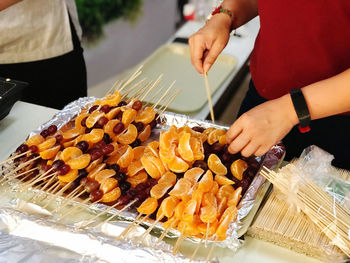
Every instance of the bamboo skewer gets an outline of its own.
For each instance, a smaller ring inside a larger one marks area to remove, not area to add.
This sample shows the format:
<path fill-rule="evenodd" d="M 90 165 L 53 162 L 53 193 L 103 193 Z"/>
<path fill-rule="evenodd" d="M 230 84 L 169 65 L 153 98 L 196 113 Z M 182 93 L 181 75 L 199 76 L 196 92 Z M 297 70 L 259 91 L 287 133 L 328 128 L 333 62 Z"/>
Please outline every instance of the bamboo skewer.
<path fill-rule="evenodd" d="M 158 222 L 164 218 L 164 214 L 163 214 L 159 216 L 145 232 L 141 235 L 140 239 L 143 240 L 152 230 Z"/>
<path fill-rule="evenodd" d="M 218 238 L 216 237 L 213 243 L 212 244 L 212 245 L 207 256 L 206 261 L 207 262 L 209 262 L 211 259 L 215 246 Z"/>
<path fill-rule="evenodd" d="M 181 231 L 180 235 L 177 240 L 173 248 L 172 254 L 175 256 L 177 254 L 180 247 L 183 241 L 186 236 L 185 237 L 184 232 L 186 228 L 186 226 L 184 226 Z"/>
<path fill-rule="evenodd" d="M 170 230 L 176 223 L 176 221 L 173 222 L 165 229 L 164 230 L 160 237 L 158 239 L 153 248 L 157 248 L 156 247 L 164 238 Z"/>
<path fill-rule="evenodd" d="M 58 196 L 64 193 L 64 191 L 65 191 L 71 186 L 73 182 L 69 182 L 56 193 L 51 197 L 45 206 L 42 207 L 45 208 L 49 206 Z"/>
<path fill-rule="evenodd" d="M 139 200 L 137 199 L 134 200 L 125 206 L 120 210 L 116 213 L 111 216 L 97 225 L 96 228 L 97 228 L 104 224 L 109 222 L 110 221 L 114 218 L 118 216 L 127 209 L 131 206 L 136 202 Z"/>
<path fill-rule="evenodd" d="M 64 214 L 60 217 L 56 220 L 58 221 L 62 221 L 61 220 L 74 212 L 76 212 L 80 210 L 81 208 L 85 208 L 83 206 L 89 202 L 90 202 L 90 198 L 87 199 L 81 202 L 76 206 L 75 206 L 71 209 L 65 214 Z M 101 201 L 101 199 L 98 200 L 90 204 L 87 208 L 88 209 L 92 206 Z"/>
<path fill-rule="evenodd" d="M 147 79 L 145 78 L 144 78 L 138 82 L 128 89 L 122 96 L 122 100 L 124 99 L 134 90 Z"/>
<path fill-rule="evenodd" d="M 160 117 L 165 111 L 172 102 L 181 91 L 182 90 L 178 90 L 171 96 L 170 96 L 163 106 L 158 110 L 158 114 L 159 114 L 157 118 L 156 119 L 157 121 Z"/>
<path fill-rule="evenodd" d="M 215 119 L 214 114 L 213 106 L 211 98 L 211 94 L 209 82 L 207 76 L 207 72 L 205 72 L 204 75 L 205 85 L 207 96 L 210 112 L 212 122 L 215 123 Z"/>
<path fill-rule="evenodd" d="M 176 82 L 175 80 L 164 93 L 160 98 L 152 107 L 155 109 L 162 100 L 167 96 L 169 92 L 174 86 Z"/>
<path fill-rule="evenodd" d="M 26 151 L 26 152 L 19 154 L 13 155 L 6 160 L 2 162 L 0 162 L 0 166 L 1 166 L 15 159 L 27 154 L 31 152 L 32 151 Z"/>
<path fill-rule="evenodd" d="M 149 106 L 151 105 L 151 101 L 153 101 L 162 91 L 165 87 L 163 86 L 161 86 L 152 96 L 149 100 L 150 101 L 146 103 L 145 105 L 146 106 L 144 107 Z"/>
<path fill-rule="evenodd" d="M 157 87 L 161 80 L 163 76 L 163 74 L 161 74 L 154 83 L 148 91 L 144 94 L 140 100 L 142 101 L 146 100 L 145 99 L 155 87 Z"/>
<path fill-rule="evenodd" d="M 36 183 L 44 179 L 45 176 L 49 175 L 48 177 L 51 177 L 57 175 L 57 173 L 54 173 L 50 175 L 51 174 L 49 173 L 55 169 L 53 168 L 50 169 L 46 172 L 41 175 L 38 176 L 29 181 L 24 184 L 23 185 L 20 189 L 20 191 L 26 190 L 27 189 L 34 185 Z"/>
<path fill-rule="evenodd" d="M 55 211 L 57 212 L 61 210 L 67 206 L 70 205 L 68 204 L 76 200 L 82 195 L 85 193 L 87 193 L 87 191 L 85 190 L 81 192 L 75 196 L 66 200 L 66 202 L 59 207 L 57 207 Z"/>
<path fill-rule="evenodd" d="M 16 175 L 11 177 L 12 176 L 6 176 L 8 177 L 4 176 L 5 177 L 0 180 L 0 185 L 4 183 L 3 182 L 7 180 L 8 178 L 9 180 L 7 181 L 11 181 L 14 180 L 19 177 L 21 177 L 21 176 L 29 173 L 34 171 L 38 169 L 38 167 L 35 167 L 29 170 Z"/>
<path fill-rule="evenodd" d="M 143 66 L 142 64 L 130 77 L 121 87 L 119 90 L 119 92 L 120 92 L 128 85 L 133 81 L 142 73 L 141 68 L 142 70 Z"/>
<path fill-rule="evenodd" d="M 21 169 L 22 169 L 32 162 L 40 158 L 40 156 L 38 156 L 25 162 L 19 165 L 17 168 L 6 174 L 3 176 L 9 176 L 15 173 Z M 1 171 L 0 174 L 4 174 L 4 172 L 10 170 L 11 168 L 12 167 L 7 167 L 7 168 Z"/>

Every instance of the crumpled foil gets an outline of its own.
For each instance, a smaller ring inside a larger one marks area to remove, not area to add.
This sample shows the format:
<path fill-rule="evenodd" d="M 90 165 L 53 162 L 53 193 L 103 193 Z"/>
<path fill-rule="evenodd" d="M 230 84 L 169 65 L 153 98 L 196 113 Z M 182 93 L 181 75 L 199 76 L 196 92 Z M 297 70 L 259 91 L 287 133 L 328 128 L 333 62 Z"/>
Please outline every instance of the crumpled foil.
<path fill-rule="evenodd" d="M 50 243 L 56 246 L 68 249 L 84 255 L 84 259 L 100 262 L 114 262 L 115 258 L 119 262 L 135 262 L 135 260 L 165 262 L 181 262 L 185 259 L 177 255 L 176 258 L 170 254 L 171 249 L 163 242 L 163 249 L 156 252 L 151 249 L 151 245 L 146 246 L 136 245 L 130 241 L 118 244 L 118 247 L 113 246 L 113 253 L 114 257 L 106 258 L 108 254 L 101 254 L 91 249 L 86 251 L 80 240 L 76 239 L 73 244 L 65 246 L 65 242 L 61 242 L 55 237 L 59 237 L 61 232 L 66 234 L 64 239 L 68 239 L 79 236 L 83 241 L 93 237 L 94 242 L 100 246 L 101 251 L 105 249 L 108 251 L 112 248 L 105 244 L 102 237 L 104 235 L 108 235 L 109 230 L 101 231 L 91 228 L 87 233 L 76 232 L 74 227 L 67 225 L 57 228 L 54 222 L 49 223 L 47 217 L 43 218 L 38 218 L 34 220 L 30 215 L 13 211 L 4 210 L 0 210 L 0 219 L 4 222 L 17 222 L 17 226 L 25 222 L 25 229 L 44 225 L 49 230 L 55 231 L 52 234 L 54 240 L 41 240 L 34 232 L 23 238 L 30 238 Z M 241 246 L 243 242 L 239 237 L 245 233 L 245 229 L 249 226 L 253 218 L 252 214 L 250 220 L 243 222 L 255 205 L 259 205 L 268 188 L 266 180 L 258 172 L 238 205 L 238 216 L 237 221 L 231 223 L 228 232 L 227 240 L 216 242 L 217 246 L 226 247 L 235 250 Z M 57 113 L 53 118 L 36 129 L 30 135 L 38 134 L 42 130 L 53 124 L 60 128 L 75 116 L 80 113 L 81 109 L 94 102 L 97 98 L 89 97 L 85 97 L 73 102 L 69 104 L 62 110 Z M 199 126 L 206 128 L 211 127 L 228 129 L 228 127 L 213 124 L 207 121 L 193 120 L 187 116 L 173 113 L 166 112 L 160 117 L 164 125 L 154 134 L 152 138 L 157 138 L 161 129 L 165 129 L 172 125 L 179 127 L 187 125 L 188 127 Z M 284 156 L 285 150 L 282 144 L 278 144 L 272 148 L 264 157 L 256 157 L 261 165 L 273 169 L 280 164 Z M 125 211 L 119 215 L 119 218 L 126 221 L 134 221 L 136 214 L 129 211 Z M 97 213 L 100 211 L 108 208 L 108 206 L 101 204 L 95 204 L 91 209 Z M 169 237 L 179 236 L 180 234 L 176 229 L 168 232 Z M 154 228 L 155 232 L 164 230 L 160 222 Z M 154 222 L 150 218 L 142 224 L 149 226 Z M 125 224 L 125 222 L 112 222 L 107 225 L 114 225 Z M 200 242 L 199 238 L 190 238 L 194 242 Z M 113 208 L 109 213 L 112 214 L 119 211 Z M 255 199 L 261 190 L 259 202 Z M 13 235 L 19 235 L 19 232 L 9 232 Z M 45 233 L 46 230 L 40 229 L 38 233 Z M 1 251 L 6 251 L 0 246 L 0 260 L 1 258 Z M 243 228 L 244 232 L 238 232 Z M 150 245 L 153 242 L 151 237 Z M 47 256 L 43 253 L 43 257 Z"/>

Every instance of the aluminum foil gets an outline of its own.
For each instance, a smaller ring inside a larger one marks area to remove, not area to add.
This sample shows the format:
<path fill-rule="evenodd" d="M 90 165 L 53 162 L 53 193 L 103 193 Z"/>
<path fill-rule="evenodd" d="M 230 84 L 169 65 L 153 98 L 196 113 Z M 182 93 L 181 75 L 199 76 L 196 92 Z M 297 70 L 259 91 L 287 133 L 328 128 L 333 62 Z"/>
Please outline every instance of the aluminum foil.
<path fill-rule="evenodd" d="M 251 219 L 244 221 L 256 203 L 260 204 L 261 200 L 258 203 L 256 199 L 259 190 L 261 199 L 267 191 L 267 187 L 263 187 L 265 183 L 265 178 L 257 173 L 238 206 L 238 216 L 237 221 L 232 222 L 228 230 L 228 237 L 225 241 L 217 242 L 217 245 L 235 250 L 242 245 L 242 241 L 239 237 L 244 234 L 254 216 L 250 214 Z M 87 97 L 73 102 L 67 105 L 64 109 L 59 112 L 49 121 L 40 126 L 37 130 L 33 131 L 30 135 L 38 134 L 42 130 L 53 124 L 59 128 L 69 121 L 75 116 L 80 113 L 81 109 L 94 102 L 97 98 Z M 153 139 L 157 138 L 161 129 L 165 129 L 172 125 L 179 127 L 187 125 L 188 127 L 199 126 L 206 128 L 211 127 L 227 129 L 229 127 L 213 124 L 207 121 L 195 120 L 191 119 L 187 116 L 178 114 L 165 112 L 161 117 L 163 124 L 153 135 Z M 121 252 L 125 249 L 132 252 L 128 253 L 137 255 L 142 254 L 142 257 L 150 258 L 150 263 L 152 258 L 161 261 L 167 261 L 182 260 L 181 257 L 173 257 L 167 258 L 168 254 L 165 252 L 162 255 L 153 253 L 152 246 L 136 246 L 129 241 L 124 244 L 119 244 L 115 253 L 119 253 L 120 247 L 124 248 L 120 253 L 121 258 L 125 255 Z M 274 169 L 282 161 L 285 151 L 282 144 L 274 146 L 263 158 L 257 157 L 258 162 L 270 169 Z M 91 228 L 87 233 L 83 234 L 79 232 L 79 234 L 87 238 L 91 236 L 99 240 L 104 235 L 110 234 L 102 229 Z M 126 221 L 133 221 L 137 213 L 127 211 L 120 214 L 119 219 Z M 109 207 L 102 204 L 97 204 L 90 208 L 96 213 Z M 69 233 L 78 235 L 75 231 L 74 225 L 65 224 L 65 227 L 70 227 L 71 232 L 67 231 L 67 235 Z M 169 231 L 168 237 L 176 237 L 180 234 L 177 230 Z M 160 232 L 164 230 L 161 223 L 158 223 L 153 229 Z M 152 224 L 152 220 L 144 221 L 144 225 L 148 226 Z M 31 218 L 25 218 L 26 214 L 20 214 L 20 216 L 29 222 Z M 40 224 L 48 224 L 47 218 L 41 220 Z M 52 242 L 56 246 L 64 247 L 62 243 Z M 9 213 L 1 213 L 1 217 L 10 216 Z M 75 224 L 75 226 L 85 224 L 84 220 Z M 74 249 L 75 252 L 82 253 L 82 248 Z M 196 238 L 190 238 L 194 242 L 198 242 L 201 240 Z M 114 209 L 109 212 L 111 214 L 116 213 L 119 211 Z M 18 218 L 19 214 L 13 213 L 11 216 Z M 112 222 L 113 225 L 123 224 L 121 222 Z M 98 257 L 99 254 L 89 255 L 89 257 Z M 169 248 L 164 248 L 162 251 L 171 251 Z M 51 227 L 54 228 L 54 222 L 51 222 Z M 74 246 L 68 246 L 68 249 L 72 249 Z M 101 226 L 107 229 L 109 226 Z M 101 260 L 109 260 L 102 257 Z M 135 240 L 132 236 L 130 240 Z M 126 262 L 130 258 L 125 258 Z M 45 243 L 50 241 L 43 240 Z M 240 229 L 244 229 L 243 233 Z M 57 230 L 58 234 L 61 230 Z"/>

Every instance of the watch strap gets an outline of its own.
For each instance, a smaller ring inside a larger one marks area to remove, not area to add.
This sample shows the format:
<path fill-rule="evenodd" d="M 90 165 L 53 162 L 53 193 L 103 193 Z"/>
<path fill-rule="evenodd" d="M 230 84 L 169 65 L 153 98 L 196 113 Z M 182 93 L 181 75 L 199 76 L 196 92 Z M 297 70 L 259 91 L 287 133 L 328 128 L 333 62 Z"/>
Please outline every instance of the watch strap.
<path fill-rule="evenodd" d="M 301 133 L 304 133 L 310 131 L 310 122 L 311 120 L 309 110 L 305 99 L 301 89 L 294 89 L 290 91 L 291 98 L 297 115 L 299 120 L 299 127 L 298 127 Z"/>

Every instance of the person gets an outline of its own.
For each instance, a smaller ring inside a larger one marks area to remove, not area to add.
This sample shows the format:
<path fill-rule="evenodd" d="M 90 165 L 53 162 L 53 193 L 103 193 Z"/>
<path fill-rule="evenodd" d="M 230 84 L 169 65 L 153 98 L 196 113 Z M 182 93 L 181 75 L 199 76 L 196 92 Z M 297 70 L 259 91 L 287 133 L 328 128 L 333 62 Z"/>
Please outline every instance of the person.
<path fill-rule="evenodd" d="M 309 1 L 297 0 L 291 1 L 269 0 L 225 0 L 203 27 L 189 38 L 192 64 L 200 74 L 207 73 L 228 42 L 231 30 L 239 27 L 258 15 L 260 19 L 260 28 L 250 60 L 251 83 L 241 106 L 238 119 L 231 125 L 227 133 L 227 141 L 231 153 L 241 152 L 243 156 L 255 155 L 260 156 L 266 153 L 273 145 L 282 140 L 286 147 L 286 161 L 299 156 L 303 149 L 310 145 L 317 145 L 335 156 L 333 165 L 350 170 L 350 54 L 349 50 L 350 36 L 350 1 L 344 0 Z M 307 128 L 309 117 L 311 131 L 299 130 L 297 125 Z"/>
<path fill-rule="evenodd" d="M 86 68 L 82 48 L 80 44 L 81 32 L 78 20 L 78 16 L 74 0 L 2 0 L 0 4 L 0 76 L 27 82 L 29 86 L 23 93 L 22 100 L 28 102 L 54 108 L 61 109 L 70 102 L 76 99 L 87 95 L 87 83 Z"/>

